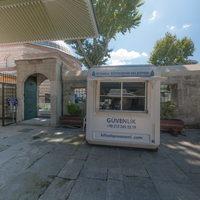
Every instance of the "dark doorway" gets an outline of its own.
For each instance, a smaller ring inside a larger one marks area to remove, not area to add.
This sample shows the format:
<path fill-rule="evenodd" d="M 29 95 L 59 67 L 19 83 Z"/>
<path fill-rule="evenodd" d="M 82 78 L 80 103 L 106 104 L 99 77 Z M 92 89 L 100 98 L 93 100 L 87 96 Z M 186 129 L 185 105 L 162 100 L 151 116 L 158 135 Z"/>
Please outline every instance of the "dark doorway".
<path fill-rule="evenodd" d="M 38 85 L 38 104 L 39 108 L 38 113 L 38 117 L 45 118 L 50 118 L 51 107 L 51 103 L 50 86 L 50 81 L 47 79 L 46 79 L 39 84 Z"/>

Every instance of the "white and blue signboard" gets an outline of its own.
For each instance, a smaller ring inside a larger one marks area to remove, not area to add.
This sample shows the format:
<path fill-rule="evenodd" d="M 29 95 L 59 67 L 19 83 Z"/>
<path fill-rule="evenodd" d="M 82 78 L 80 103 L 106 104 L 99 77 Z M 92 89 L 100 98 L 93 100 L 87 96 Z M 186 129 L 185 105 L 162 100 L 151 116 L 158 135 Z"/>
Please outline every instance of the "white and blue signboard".
<path fill-rule="evenodd" d="M 119 68 L 114 66 L 112 67 L 107 67 L 95 68 L 92 70 L 90 70 L 89 78 L 94 79 L 100 77 L 135 77 L 151 77 L 155 76 L 154 67 L 126 67 L 126 66 Z"/>

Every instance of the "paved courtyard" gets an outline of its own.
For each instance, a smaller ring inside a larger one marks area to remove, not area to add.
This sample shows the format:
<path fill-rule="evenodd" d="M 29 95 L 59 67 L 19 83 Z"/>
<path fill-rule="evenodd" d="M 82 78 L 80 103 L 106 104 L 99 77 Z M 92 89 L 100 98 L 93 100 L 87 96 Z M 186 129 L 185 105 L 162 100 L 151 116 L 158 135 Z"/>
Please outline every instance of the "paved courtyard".
<path fill-rule="evenodd" d="M 0 128 L 0 200 L 71 200 L 158 200 L 200 200 L 200 131 L 196 130 L 189 130 L 183 135 L 176 137 L 166 134 L 161 135 L 162 144 L 158 152 L 137 149 L 96 146 L 85 144 L 84 135 L 80 130 L 59 128 L 55 129 L 41 127 L 25 126 L 8 126 L 10 127 Z"/>

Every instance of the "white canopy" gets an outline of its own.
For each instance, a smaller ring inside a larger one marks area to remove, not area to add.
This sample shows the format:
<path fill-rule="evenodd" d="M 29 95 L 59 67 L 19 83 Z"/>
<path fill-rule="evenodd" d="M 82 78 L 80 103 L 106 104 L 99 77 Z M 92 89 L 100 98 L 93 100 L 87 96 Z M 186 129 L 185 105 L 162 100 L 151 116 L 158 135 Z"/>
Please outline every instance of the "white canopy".
<path fill-rule="evenodd" d="M 0 0 L 0 43 L 8 43 L 31 42 L 36 41 L 59 40 L 66 40 L 79 39 L 91 37 L 96 37 L 98 33 L 97 27 L 92 7 L 90 0 Z"/>

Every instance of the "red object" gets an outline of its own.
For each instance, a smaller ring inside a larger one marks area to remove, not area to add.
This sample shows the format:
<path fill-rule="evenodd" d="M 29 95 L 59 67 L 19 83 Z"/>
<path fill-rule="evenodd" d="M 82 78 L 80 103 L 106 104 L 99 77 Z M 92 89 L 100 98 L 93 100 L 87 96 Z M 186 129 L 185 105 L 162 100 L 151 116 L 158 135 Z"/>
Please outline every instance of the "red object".
<path fill-rule="evenodd" d="M 166 120 L 161 120 L 160 123 L 160 127 L 161 131 L 164 131 L 169 132 L 174 134 L 178 134 L 182 132 L 184 128 L 184 122 L 182 120 L 176 119 L 164 119 Z"/>

